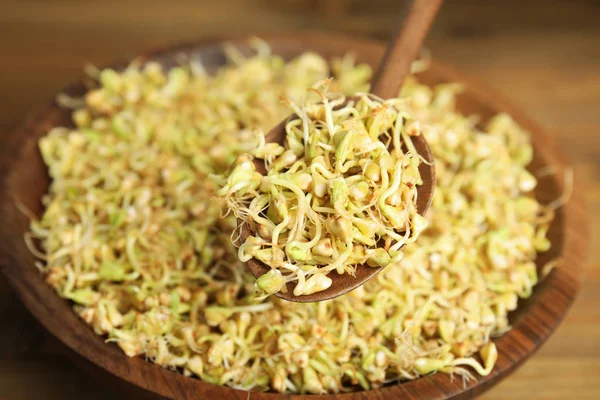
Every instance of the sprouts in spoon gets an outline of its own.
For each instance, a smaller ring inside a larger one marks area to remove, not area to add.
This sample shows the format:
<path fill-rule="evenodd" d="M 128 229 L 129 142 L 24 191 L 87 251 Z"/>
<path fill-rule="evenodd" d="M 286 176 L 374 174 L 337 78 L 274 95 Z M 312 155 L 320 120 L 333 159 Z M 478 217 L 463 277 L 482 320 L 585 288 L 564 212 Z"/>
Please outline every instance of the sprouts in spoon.
<path fill-rule="evenodd" d="M 413 242 L 427 225 L 426 219 L 417 213 L 417 186 L 422 183 L 418 168 L 422 161 L 410 138 L 421 134 L 418 123 L 405 112 L 398 111 L 404 101 L 397 99 L 383 101 L 370 94 L 361 94 L 347 101 L 345 95 L 327 92 L 328 82 L 324 80 L 308 91 L 319 94 L 320 102 L 305 104 L 301 107 L 290 101 L 288 103 L 297 116 L 286 124 L 286 136 L 284 145 L 266 142 L 262 131 L 258 131 L 258 144 L 253 150 L 238 157 L 225 174 L 214 178 L 222 186 L 217 193 L 226 199 L 228 208 L 255 233 L 239 246 L 238 256 L 243 263 L 254 257 L 273 268 L 257 279 L 257 285 L 268 295 L 285 289 L 288 282 L 295 281 L 294 296 L 306 295 L 327 289 L 333 283 L 328 273 L 353 274 L 357 265 L 383 267 L 402 260 L 402 246 Z M 266 175 L 256 172 L 254 158 L 264 161 Z"/>

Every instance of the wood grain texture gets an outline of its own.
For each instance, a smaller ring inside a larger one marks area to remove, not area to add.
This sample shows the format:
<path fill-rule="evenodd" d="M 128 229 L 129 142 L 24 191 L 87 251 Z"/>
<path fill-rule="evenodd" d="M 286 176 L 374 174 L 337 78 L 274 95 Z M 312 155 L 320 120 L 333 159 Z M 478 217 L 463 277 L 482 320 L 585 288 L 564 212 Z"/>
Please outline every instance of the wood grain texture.
<path fill-rule="evenodd" d="M 300 0 L 289 6 L 280 1 L 178 1 L 176 7 L 169 1 L 111 0 L 100 2 L 80 1 L 2 0 L 0 7 L 0 134 L 4 148 L 6 137 L 32 108 L 36 108 L 73 78 L 81 75 L 81 67 L 86 62 L 104 63 L 161 44 L 232 32 L 237 33 L 311 29 L 322 29 L 381 38 L 389 37 L 399 5 L 394 1 L 347 1 L 349 13 L 332 18 L 330 13 L 317 15 Z M 437 58 L 453 64 L 515 100 L 557 140 L 573 165 L 589 205 L 593 244 L 600 239 L 600 53 L 600 2 L 572 0 L 527 1 L 484 2 L 477 0 L 446 1 L 426 45 Z M 598 371 L 600 363 L 600 307 L 600 247 L 592 246 L 588 274 L 574 307 L 558 330 L 539 352 L 514 374 L 482 397 L 487 400 L 517 398 L 550 399 L 596 399 L 600 390 Z M 0 398 L 11 400 L 37 398 L 43 393 L 45 399 L 120 399 L 104 385 L 94 383 L 62 356 L 53 339 L 45 336 L 0 277 L 0 314 L 7 323 L 0 324 Z"/>

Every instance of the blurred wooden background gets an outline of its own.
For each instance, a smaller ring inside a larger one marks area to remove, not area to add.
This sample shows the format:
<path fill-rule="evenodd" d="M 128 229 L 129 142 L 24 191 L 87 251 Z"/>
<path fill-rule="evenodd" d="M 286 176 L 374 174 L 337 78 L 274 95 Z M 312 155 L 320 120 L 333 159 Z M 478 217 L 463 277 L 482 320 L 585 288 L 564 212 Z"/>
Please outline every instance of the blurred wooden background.
<path fill-rule="evenodd" d="M 212 1 L 190 0 L 0 0 L 0 140 L 10 133 L 31 109 L 40 105 L 80 73 L 85 62 L 104 63 L 159 45 L 217 35 L 312 30 L 334 31 L 385 39 L 389 34 L 401 2 L 393 0 L 226 0 Z M 426 44 L 434 56 L 475 76 L 521 105 L 560 142 L 575 168 L 576 174 L 587 187 L 594 244 L 600 237 L 600 0 L 447 0 Z M 569 316 L 543 349 L 511 377 L 485 395 L 484 399 L 600 399 L 600 248 L 592 246 L 588 279 Z M 0 398 L 10 400 L 38 398 L 92 400 L 119 397 L 86 376 L 61 355 L 54 342 L 45 336 L 0 277 Z"/>

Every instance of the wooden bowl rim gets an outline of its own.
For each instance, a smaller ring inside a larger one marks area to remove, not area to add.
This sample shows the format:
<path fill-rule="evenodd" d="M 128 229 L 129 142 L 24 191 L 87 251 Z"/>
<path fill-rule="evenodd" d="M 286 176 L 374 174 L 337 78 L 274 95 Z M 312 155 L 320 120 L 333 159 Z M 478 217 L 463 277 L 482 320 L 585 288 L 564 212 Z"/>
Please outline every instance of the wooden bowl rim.
<path fill-rule="evenodd" d="M 269 399 L 304 399 L 308 398 L 331 399 L 416 399 L 426 397 L 430 399 L 470 398 L 481 393 L 511 373 L 542 345 L 559 324 L 573 301 L 582 283 L 589 238 L 589 227 L 582 188 L 579 182 L 575 179 L 572 197 L 561 210 L 564 215 L 563 240 L 560 266 L 547 277 L 542 291 L 537 299 L 511 330 L 495 340 L 499 353 L 497 365 L 489 376 L 463 384 L 461 379 L 452 380 L 447 374 L 440 373 L 423 377 L 416 380 L 372 390 L 332 395 L 287 395 L 241 391 L 211 384 L 164 369 L 141 358 L 128 358 L 115 346 L 106 345 L 83 321 L 77 320 L 76 332 L 66 329 L 76 316 L 58 313 L 44 302 L 49 288 L 34 268 L 21 268 L 12 258 L 9 249 L 0 249 L 0 265 L 9 282 L 27 308 L 44 327 L 68 347 L 97 366 L 120 378 L 149 392 L 169 398 L 188 399 L 196 398 Z M 543 131 L 539 126 L 509 102 L 477 82 L 434 60 L 430 69 L 435 76 L 464 84 L 467 92 L 481 104 L 498 111 L 508 112 L 517 122 L 530 131 L 537 150 L 540 144 L 544 142 L 543 157 L 565 168 L 566 164 L 558 149 Z M 25 146 L 37 145 L 36 141 L 27 140 L 27 134 L 35 124 L 40 122 L 53 106 L 53 101 L 31 115 L 5 144 L 0 163 L 0 205 L 3 216 L 13 198 L 8 191 L 12 169 Z M 323 48 L 360 47 L 361 51 L 373 53 L 380 57 L 383 53 L 383 45 L 377 41 L 355 38 L 348 35 L 310 33 L 260 35 L 266 42 L 283 43 L 310 48 L 310 43 L 326 42 Z M 200 48 L 227 40 L 243 43 L 248 37 L 221 37 L 202 40 L 147 52 L 143 57 L 148 59 L 172 52 Z M 56 296 L 48 303 L 64 302 L 66 307 L 72 307 Z M 11 232 L 2 231 L 0 242 L 4 242 Z M 124 65 L 120 62 L 112 65 Z"/>

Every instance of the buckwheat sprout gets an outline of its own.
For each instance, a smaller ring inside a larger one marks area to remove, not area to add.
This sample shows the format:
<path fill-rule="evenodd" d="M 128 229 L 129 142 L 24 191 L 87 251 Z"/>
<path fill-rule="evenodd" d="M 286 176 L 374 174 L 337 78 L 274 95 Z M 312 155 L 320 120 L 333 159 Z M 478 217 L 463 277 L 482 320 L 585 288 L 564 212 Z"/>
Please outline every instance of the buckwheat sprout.
<path fill-rule="evenodd" d="M 573 168 L 569 168 L 565 171 L 564 178 L 564 188 L 559 198 L 556 199 L 547 204 L 546 207 L 551 210 L 555 210 L 567 203 L 570 198 L 572 194 L 574 185 L 573 182 Z M 538 177 L 541 177 L 548 173 L 544 172 L 538 172 Z"/>
<path fill-rule="evenodd" d="M 81 98 L 74 98 L 70 96 L 65 93 L 59 93 L 56 97 L 56 102 L 62 107 L 72 109 L 76 109 L 82 107 L 84 104 Z"/>
<path fill-rule="evenodd" d="M 432 59 L 432 55 L 430 50 L 426 48 L 422 48 L 420 54 L 419 59 L 414 61 L 411 65 L 411 74 L 416 74 L 425 71 L 429 68 Z"/>
<path fill-rule="evenodd" d="M 90 63 L 86 63 L 83 68 L 86 75 L 94 79 L 98 79 L 100 75 L 101 71 L 99 68 L 94 65 Z"/>
<path fill-rule="evenodd" d="M 543 206 L 533 196 L 538 177 L 526 171 L 534 153 L 527 133 L 505 113 L 480 122 L 455 110 L 459 85 L 445 84 L 429 87 L 408 76 L 398 98 L 386 100 L 386 118 L 374 111 L 383 101 L 367 94 L 371 68 L 355 64 L 350 55 L 329 63 L 315 53 L 305 53 L 287 62 L 262 43 L 254 55 L 233 52 L 236 59 L 210 76 L 192 59 L 166 72 L 158 63 L 136 61 L 123 71 L 88 69 L 90 88 L 72 114 L 74 127 L 56 127 L 40 140 L 39 148 L 53 183 L 42 200 L 44 214 L 38 218 L 19 205 L 32 224 L 25 238 L 47 283 L 71 303 L 79 318 L 131 357 L 140 356 L 161 366 L 213 383 L 252 390 L 292 393 L 337 393 L 369 389 L 435 372 L 471 377 L 492 372 L 496 353 L 491 340 L 510 329 L 508 315 L 556 265 L 557 259 L 536 268 L 536 254 L 551 247 L 547 237 L 556 210 L 569 196 Z M 328 285 L 322 266 L 333 264 L 348 248 L 352 244 L 348 262 L 388 265 L 378 276 L 347 295 L 317 304 L 293 304 L 269 296 L 297 282 L 298 270 L 304 278 L 303 291 L 313 291 Z M 377 205 L 378 198 L 400 181 L 400 189 L 387 196 L 388 205 L 413 203 L 415 191 L 406 187 L 418 181 L 410 162 L 423 162 L 410 147 L 411 133 L 424 134 L 435 156 L 437 184 L 426 227 L 418 217 L 407 223 L 403 214 L 385 214 Z M 265 132 L 290 114 L 290 105 L 297 105 L 301 116 L 287 124 L 286 147 L 265 144 L 259 157 L 272 172 L 267 179 L 282 179 L 296 189 L 271 184 L 249 166 L 255 160 L 238 158 L 259 146 L 258 132 Z M 221 199 L 233 187 L 244 202 L 236 211 L 259 228 L 239 249 L 242 255 L 280 263 L 257 281 L 242 264 L 232 240 L 239 234 L 235 213 L 224 211 L 238 204 L 238 198 Z M 309 88 L 325 94 L 336 133 L 330 136 L 322 98 Z M 345 139 L 350 146 L 338 154 L 345 159 L 337 165 L 335 152 L 349 130 L 354 137 Z M 399 160 L 406 161 L 400 179 L 395 179 L 394 167 Z M 383 135 L 372 138 L 368 124 L 380 124 L 378 129 Z M 369 247 L 383 237 L 384 249 Z M 419 245 L 398 248 L 416 237 Z M 569 193 L 570 177 L 565 175 L 565 193 Z M 344 107 L 342 94 L 354 97 Z M 236 179 L 224 179 L 237 167 Z M 297 223 L 302 206 L 304 223 Z"/>

